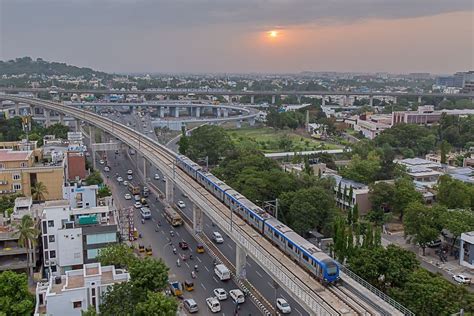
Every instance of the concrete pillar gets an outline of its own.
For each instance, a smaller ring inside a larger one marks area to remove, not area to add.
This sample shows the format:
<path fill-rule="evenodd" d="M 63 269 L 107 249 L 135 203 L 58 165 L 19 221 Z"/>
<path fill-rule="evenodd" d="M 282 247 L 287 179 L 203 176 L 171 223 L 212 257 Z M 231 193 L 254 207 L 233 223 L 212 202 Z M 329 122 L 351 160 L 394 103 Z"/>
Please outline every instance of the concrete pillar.
<path fill-rule="evenodd" d="M 447 101 L 447 97 L 445 95 L 443 98 L 443 101 Z"/>
<path fill-rule="evenodd" d="M 418 103 L 421 104 L 422 104 L 422 97 L 420 96 L 418 96 Z"/>
<path fill-rule="evenodd" d="M 80 121 L 76 119 L 74 121 L 75 131 L 78 132 L 80 131 Z"/>
<path fill-rule="evenodd" d="M 89 125 L 89 134 L 90 146 L 92 151 L 93 169 L 96 170 L 96 161 L 95 150 L 93 145 L 95 142 L 95 131 L 93 126 Z"/>
<path fill-rule="evenodd" d="M 187 108 L 188 114 L 189 117 L 195 116 L 193 114 L 195 110 L 194 109 L 193 107 L 189 107 Z"/>
<path fill-rule="evenodd" d="M 349 106 L 350 104 L 350 97 L 349 95 L 345 95 L 344 100 L 344 104 L 345 106 Z"/>
<path fill-rule="evenodd" d="M 250 126 L 254 126 L 255 124 L 255 118 L 250 118 L 249 120 L 249 124 Z"/>
<path fill-rule="evenodd" d="M 326 104 L 326 98 L 324 95 L 322 98 L 322 106 L 325 106 Z"/>
<path fill-rule="evenodd" d="M 59 123 L 63 125 L 64 125 L 64 114 L 63 113 L 59 113 Z"/>
<path fill-rule="evenodd" d="M 250 98 L 250 103 L 253 104 L 255 103 L 255 97 L 252 95 Z"/>
<path fill-rule="evenodd" d="M 45 122 L 45 126 L 48 127 L 51 125 L 51 120 L 50 116 L 51 114 L 50 110 L 46 109 L 44 109 Z"/>
<path fill-rule="evenodd" d="M 393 97 L 393 104 L 397 104 L 398 103 L 398 99 L 395 95 L 395 97 Z"/>
<path fill-rule="evenodd" d="M 232 97 L 230 94 L 228 97 L 228 103 L 232 103 Z"/>
<path fill-rule="evenodd" d="M 373 107 L 371 106 L 373 106 L 374 97 L 375 96 L 371 95 L 369 97 L 369 106 Z"/>
<path fill-rule="evenodd" d="M 236 128 L 241 128 L 242 122 L 241 120 L 237 120 L 236 123 Z"/>
<path fill-rule="evenodd" d="M 196 107 L 195 110 L 195 114 L 196 118 L 199 118 L 200 117 L 200 113 L 201 109 L 200 107 Z"/>
<path fill-rule="evenodd" d="M 143 175 L 145 183 L 147 182 L 147 167 L 146 169 L 147 164 L 147 160 L 143 157 Z"/>
<path fill-rule="evenodd" d="M 15 114 L 16 116 L 20 116 L 20 113 L 19 102 L 15 102 Z"/>
<path fill-rule="evenodd" d="M 274 95 L 272 95 L 272 98 L 271 103 L 274 104 L 275 104 L 276 100 L 276 96 Z"/>
<path fill-rule="evenodd" d="M 173 180 L 168 177 L 166 178 L 165 189 L 165 197 L 167 202 L 171 204 L 173 203 L 174 195 L 174 189 Z"/>
<path fill-rule="evenodd" d="M 224 108 L 223 111 L 223 115 L 224 117 L 228 117 L 229 113 L 229 110 L 226 108 Z"/>
<path fill-rule="evenodd" d="M 217 117 L 220 118 L 221 116 L 221 110 L 218 106 L 217 111 Z"/>
<path fill-rule="evenodd" d="M 301 95 L 297 95 L 297 98 L 298 104 L 301 104 Z"/>
<path fill-rule="evenodd" d="M 246 263 L 247 263 L 246 259 L 247 255 L 244 248 L 243 248 L 236 244 L 236 265 L 235 263 L 236 270 L 236 274 L 237 278 L 242 279 L 246 279 Z"/>
<path fill-rule="evenodd" d="M 165 107 L 161 106 L 159 108 L 160 118 L 164 118 L 165 114 Z"/>
<path fill-rule="evenodd" d="M 194 204 L 193 205 L 193 230 L 195 234 L 200 233 L 203 231 L 203 213 L 201 209 Z"/>

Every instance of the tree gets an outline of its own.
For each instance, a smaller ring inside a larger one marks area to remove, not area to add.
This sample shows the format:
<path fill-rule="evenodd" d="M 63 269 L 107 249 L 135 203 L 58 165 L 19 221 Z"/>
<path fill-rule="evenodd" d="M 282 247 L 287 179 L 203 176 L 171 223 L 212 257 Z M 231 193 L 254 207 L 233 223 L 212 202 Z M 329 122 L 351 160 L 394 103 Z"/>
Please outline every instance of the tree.
<path fill-rule="evenodd" d="M 115 284 L 113 286 L 109 286 L 107 292 L 103 293 L 102 302 L 99 308 L 100 310 L 100 314 L 105 316 L 126 315 L 134 315 L 136 305 L 141 299 L 142 292 L 135 289 L 131 282 L 125 282 L 121 283 Z"/>
<path fill-rule="evenodd" d="M 109 196 L 113 195 L 112 194 L 109 187 L 107 186 L 103 186 L 98 190 L 97 197 L 99 198 L 103 198 Z"/>
<path fill-rule="evenodd" d="M 396 180 L 395 183 L 394 201 L 396 201 L 394 204 L 393 209 L 395 213 L 399 214 L 400 221 L 403 219 L 404 212 L 407 207 L 410 203 L 418 201 L 422 202 L 422 195 L 416 190 L 413 181 L 407 177 L 403 177 Z"/>
<path fill-rule="evenodd" d="M 103 266 L 113 265 L 117 268 L 123 268 L 128 269 L 138 261 L 138 258 L 134 254 L 132 249 L 126 245 L 117 243 L 118 244 L 113 244 L 101 249 L 97 257 L 97 259 L 101 264 Z"/>
<path fill-rule="evenodd" d="M 369 199 L 372 205 L 372 210 L 376 211 L 380 210 L 383 212 L 392 210 L 393 206 L 395 203 L 394 197 L 395 193 L 395 186 L 392 184 L 383 181 L 371 184 L 370 185 L 370 194 Z"/>
<path fill-rule="evenodd" d="M 172 297 L 166 297 L 163 293 L 159 292 L 156 293 L 148 291 L 146 300 L 137 304 L 135 312 L 137 316 L 159 315 L 168 316 L 175 316 L 178 308 L 178 303 L 176 299 Z"/>
<path fill-rule="evenodd" d="M 419 202 L 413 202 L 407 206 L 403 220 L 405 236 L 410 236 L 409 240 L 415 244 L 419 245 L 423 251 L 423 257 L 425 254 L 425 250 L 428 243 L 434 241 L 439 237 L 442 228 L 441 223 L 441 209 L 437 207 L 430 208 Z"/>
<path fill-rule="evenodd" d="M 438 190 L 437 199 L 440 204 L 442 204 L 451 209 L 460 208 L 469 208 L 474 207 L 474 186 L 466 184 L 458 180 L 452 178 L 448 175 L 444 175 L 439 178 L 438 183 Z"/>
<path fill-rule="evenodd" d="M 38 201 L 44 201 L 45 199 L 45 194 L 49 194 L 48 190 L 46 186 L 43 182 L 36 182 L 31 189 L 32 196 L 33 200 Z"/>
<path fill-rule="evenodd" d="M 17 273 L 10 271 L 5 271 L 0 274 L 0 315 L 12 315 L 16 316 L 27 315 L 31 315 L 34 310 L 34 297 L 28 289 L 28 278 L 26 274 L 22 273 Z"/>
<path fill-rule="evenodd" d="M 462 309 L 468 314 L 474 312 L 474 295 L 461 286 L 453 285 L 442 277 L 429 272 L 424 269 L 418 269 L 409 275 L 403 287 L 393 288 L 388 292 L 391 296 L 413 312 L 418 315 L 451 315 L 457 313 Z"/>
<path fill-rule="evenodd" d="M 157 260 L 151 257 L 147 257 L 142 260 L 134 262 L 129 268 L 129 270 L 132 282 L 134 288 L 146 291 L 162 291 L 166 287 L 168 280 L 168 268 L 161 259 Z"/>
<path fill-rule="evenodd" d="M 103 180 L 101 175 L 99 171 L 93 171 L 85 180 L 86 184 L 89 185 L 99 185 L 103 184 Z"/>
<path fill-rule="evenodd" d="M 442 215 L 442 219 L 443 227 L 449 231 L 453 236 L 453 240 L 451 248 L 454 248 L 456 241 L 461 235 L 463 233 L 467 232 L 474 231 L 474 215 L 473 211 L 469 210 L 455 209 L 457 210 L 453 210 L 445 211 Z"/>
<path fill-rule="evenodd" d="M 351 162 L 341 171 L 341 175 L 345 178 L 360 182 L 367 184 L 372 182 L 376 180 L 376 176 L 379 172 L 381 168 L 380 163 L 380 159 L 374 150 L 368 154 L 367 159 L 363 159 L 357 154 L 353 155 Z"/>
<path fill-rule="evenodd" d="M 30 260 L 31 262 L 30 253 L 30 249 L 34 247 L 37 243 L 37 239 L 39 234 L 39 230 L 34 227 L 34 222 L 30 215 L 24 215 L 22 218 L 20 223 L 16 225 L 17 232 L 15 233 L 18 238 L 18 243 L 20 247 L 26 248 L 27 254 L 27 266 L 28 272 L 31 277 L 32 273 L 32 268 L 30 268 Z"/>
<path fill-rule="evenodd" d="M 440 145 L 441 165 L 442 164 L 446 164 L 447 162 L 447 155 L 450 151 L 451 149 L 451 145 L 445 140 L 443 140 Z"/>
<path fill-rule="evenodd" d="M 222 127 L 211 125 L 204 125 L 194 130 L 189 139 L 189 147 L 187 151 L 188 156 L 193 160 L 203 159 L 207 157 L 209 164 L 213 165 L 217 163 L 221 157 L 225 156 L 233 147 L 233 145 L 229 136 Z"/>

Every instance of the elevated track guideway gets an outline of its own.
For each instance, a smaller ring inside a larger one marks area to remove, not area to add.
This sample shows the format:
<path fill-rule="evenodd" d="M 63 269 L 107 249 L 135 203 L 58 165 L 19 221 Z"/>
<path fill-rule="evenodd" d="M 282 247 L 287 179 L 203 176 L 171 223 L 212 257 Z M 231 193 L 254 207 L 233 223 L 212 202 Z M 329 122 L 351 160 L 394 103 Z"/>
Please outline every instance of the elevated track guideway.
<path fill-rule="evenodd" d="M 182 192 L 186 192 L 193 203 L 198 207 L 248 254 L 262 267 L 267 271 L 270 276 L 282 286 L 312 315 L 401 315 L 405 314 L 371 292 L 358 289 L 355 294 L 353 288 L 344 287 L 344 282 L 339 287 L 333 286 L 325 287 L 318 282 L 309 274 L 237 216 L 231 214 L 230 209 L 211 194 L 202 186 L 180 169 L 175 167 L 175 153 L 148 137 L 128 127 L 91 112 L 78 109 L 54 102 L 11 95 L 0 95 L 0 99 L 26 103 L 66 114 L 95 126 L 105 131 L 139 152 L 165 175 L 168 181 L 172 181 Z M 361 299 L 362 294 L 366 299 Z"/>

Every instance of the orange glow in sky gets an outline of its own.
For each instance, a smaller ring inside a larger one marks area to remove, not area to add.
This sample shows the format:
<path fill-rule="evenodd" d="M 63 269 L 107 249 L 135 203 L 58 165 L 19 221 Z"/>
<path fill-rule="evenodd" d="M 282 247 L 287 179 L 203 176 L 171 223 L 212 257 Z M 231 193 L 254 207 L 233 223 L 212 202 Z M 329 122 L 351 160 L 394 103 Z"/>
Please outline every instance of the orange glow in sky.
<path fill-rule="evenodd" d="M 278 37 L 279 33 L 279 32 L 275 30 L 272 30 L 268 32 L 268 35 L 272 38 L 274 38 Z"/>

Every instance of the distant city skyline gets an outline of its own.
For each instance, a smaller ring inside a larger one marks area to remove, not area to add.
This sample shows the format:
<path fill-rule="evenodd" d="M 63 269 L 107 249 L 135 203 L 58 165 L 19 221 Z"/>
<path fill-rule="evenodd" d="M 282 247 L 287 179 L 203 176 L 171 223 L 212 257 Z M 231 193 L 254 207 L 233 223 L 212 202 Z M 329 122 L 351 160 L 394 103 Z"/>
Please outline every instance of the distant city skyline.
<path fill-rule="evenodd" d="M 317 1 L 313 0 L 241 0 L 237 1 L 187 0 L 178 1 L 150 0 L 35 0 L 0 0 L 0 59 L 5 60 L 26 56 L 118 73 L 293 73 L 305 71 L 363 72 L 368 73 L 383 72 L 396 73 L 427 72 L 435 74 L 446 74 L 474 69 L 474 6 L 471 0 L 439 0 L 352 0 Z"/>

